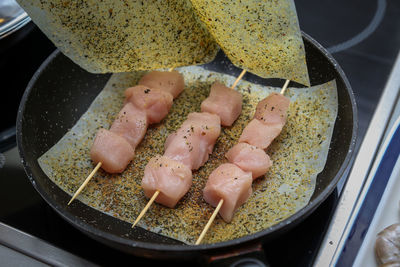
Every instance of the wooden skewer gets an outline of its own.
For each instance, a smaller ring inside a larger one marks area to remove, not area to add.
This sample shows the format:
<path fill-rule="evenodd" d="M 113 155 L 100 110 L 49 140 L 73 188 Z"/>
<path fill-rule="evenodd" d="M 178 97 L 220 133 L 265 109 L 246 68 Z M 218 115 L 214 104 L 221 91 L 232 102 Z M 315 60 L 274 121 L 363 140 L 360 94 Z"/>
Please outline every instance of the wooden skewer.
<path fill-rule="evenodd" d="M 214 220 L 220 209 L 221 208 L 224 201 L 225 200 L 221 199 L 220 200 L 217 206 L 209 220 L 201 233 L 195 244 L 196 245 L 200 244 L 201 242 L 208 230 Z"/>
<path fill-rule="evenodd" d="M 102 164 L 102 162 L 99 162 L 90 174 L 79 188 L 75 193 L 71 199 L 68 203 L 67 205 L 71 205 L 70 204 L 80 193 L 91 179 L 95 174 L 101 166 Z M 171 72 L 176 68 L 173 67 L 171 68 L 169 68 L 168 71 Z"/>
<path fill-rule="evenodd" d="M 132 228 L 137 224 L 144 215 L 156 198 L 159 193 L 160 193 L 158 189 L 153 195 L 152 197 L 141 212 L 136 220 L 132 226 Z M 246 73 L 246 70 L 242 70 L 242 71 L 235 81 L 231 87 L 231 89 L 234 89 L 238 83 Z M 218 212 L 219 208 L 215 213 L 214 218 Z M 207 230 L 203 233 L 205 234 Z M 222 200 L 221 200 L 222 202 L 224 201 Z M 210 224 L 212 223 L 211 221 Z M 171 69 L 173 69 L 172 67 Z M 222 206 L 222 203 L 221 204 Z"/>
<path fill-rule="evenodd" d="M 86 179 L 75 193 L 71 199 L 68 203 L 67 205 L 71 205 L 70 204 L 80 193 L 87 184 L 95 174 L 101 166 L 102 164 L 102 162 L 99 162 Z"/>
<path fill-rule="evenodd" d="M 234 89 L 239 81 L 241 80 L 244 75 L 245 75 L 246 71 L 244 68 L 242 71 L 235 81 L 231 87 L 231 89 Z"/>
<path fill-rule="evenodd" d="M 281 91 L 280 94 L 284 95 L 285 92 L 290 82 L 290 80 L 286 80 L 284 86 L 283 86 Z"/>
<path fill-rule="evenodd" d="M 158 195 L 159 195 L 160 191 L 158 189 L 153 195 L 141 212 L 137 218 L 132 226 L 132 228 L 137 224 L 147 211 L 151 205 L 155 200 Z"/>
<path fill-rule="evenodd" d="M 197 240 L 195 244 L 196 245 L 200 244 L 206 233 L 214 220 L 222 205 L 224 201 L 222 198 L 219 202 L 219 203 L 209 220 L 203 230 L 201 234 Z M 283 95 L 285 92 L 290 82 L 290 80 L 286 80 L 284 84 L 280 93 L 281 94 Z"/>

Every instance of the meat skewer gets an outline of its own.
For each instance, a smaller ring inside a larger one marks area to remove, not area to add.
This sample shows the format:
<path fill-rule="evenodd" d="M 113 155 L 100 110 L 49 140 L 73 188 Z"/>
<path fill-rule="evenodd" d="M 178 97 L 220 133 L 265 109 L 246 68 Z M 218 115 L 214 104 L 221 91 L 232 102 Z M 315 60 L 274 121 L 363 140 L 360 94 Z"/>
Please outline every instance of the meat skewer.
<path fill-rule="evenodd" d="M 238 142 L 243 142 L 236 145 L 225 155 L 231 163 L 223 164 L 216 169 L 211 173 L 204 191 L 204 195 L 207 202 L 215 204 L 216 207 L 213 213 L 200 235 L 195 244 L 200 244 L 216 216 L 220 212 L 224 202 L 224 198 L 220 196 L 219 202 L 217 198 L 216 200 L 217 194 L 213 195 L 214 186 L 210 186 L 210 181 L 219 179 L 217 177 L 222 175 L 224 177 L 217 182 L 216 187 L 225 187 L 220 193 L 227 197 L 228 193 L 230 196 L 235 195 L 237 198 L 232 201 L 234 203 L 225 203 L 225 209 L 221 215 L 223 219 L 229 222 L 231 219 L 234 211 L 248 199 L 252 192 L 251 183 L 254 179 L 265 173 L 271 164 L 268 155 L 264 153 L 266 157 L 264 159 L 267 163 L 267 167 L 260 171 L 258 166 L 249 166 L 250 159 L 242 164 L 234 158 L 233 154 L 235 154 L 234 149 L 240 150 L 247 149 L 254 147 L 258 150 L 265 149 L 280 132 L 274 136 L 267 137 L 268 142 L 260 142 L 251 138 L 246 132 L 251 127 L 251 122 L 261 120 L 259 119 L 270 122 L 278 122 L 283 125 L 287 117 L 275 116 L 272 112 L 274 108 L 272 107 L 269 113 L 269 118 L 263 118 L 262 108 L 266 109 L 267 98 L 259 102 L 257 106 L 255 117 L 244 129 Z M 280 93 L 283 96 L 289 84 L 290 80 L 286 80 L 284 85 Z M 233 176 L 234 181 L 231 180 L 229 184 L 225 183 L 227 179 L 232 179 Z M 250 143 L 255 143 L 258 145 L 254 146 Z M 238 192 L 241 188 L 244 192 Z M 207 193 L 209 194 L 208 199 L 206 199 Z M 272 94 L 268 97 L 275 97 Z M 250 168 L 247 170 L 245 165 Z M 250 153 L 259 153 L 253 151 Z M 243 148 L 239 148 L 240 144 Z M 258 157 L 262 157 L 262 155 L 258 155 Z M 265 107 L 262 106 L 265 102 Z M 248 188 L 246 192 L 245 188 Z M 248 142 L 249 144 L 243 143 Z M 288 102 L 286 104 L 288 107 Z"/>
<path fill-rule="evenodd" d="M 134 156 L 136 146 L 140 143 L 144 136 L 149 124 L 160 122 L 168 113 L 172 105 L 173 99 L 179 95 L 184 89 L 184 83 L 182 75 L 170 68 L 169 72 L 165 72 L 153 71 L 146 74 L 142 77 L 136 86 L 126 89 L 124 106 L 111 126 L 110 130 L 100 129 L 97 134 L 91 149 L 91 159 L 97 164 L 93 170 L 78 189 L 68 203 L 68 205 L 78 196 L 101 166 L 106 171 L 110 173 L 122 173 Z"/>
<path fill-rule="evenodd" d="M 238 99 L 237 93 L 236 91 L 232 91 L 245 74 L 247 70 L 242 70 L 242 71 L 233 84 L 230 89 L 218 83 L 214 83 L 212 86 L 209 98 L 203 101 L 201 107 L 203 113 L 211 113 L 216 114 L 222 118 L 220 120 L 223 125 L 231 125 L 236 118 L 240 115 L 242 98 Z M 195 153 L 190 153 L 195 157 L 200 158 L 200 161 L 195 164 L 191 164 L 193 159 L 184 158 L 178 150 L 183 148 L 179 145 L 184 143 L 181 139 L 177 138 L 180 134 L 185 140 L 188 145 L 190 141 L 190 137 L 184 135 L 184 130 L 185 121 L 179 130 L 175 134 L 168 137 L 166 141 L 166 147 L 164 156 L 155 160 L 151 159 L 146 167 L 145 172 L 144 181 L 146 177 L 146 173 L 150 172 L 151 167 L 147 166 L 154 166 L 158 165 L 159 169 L 164 168 L 160 162 L 168 158 L 177 160 L 183 163 L 190 167 L 189 169 L 196 169 L 203 165 L 208 158 L 208 154 L 212 152 L 213 144 L 208 147 L 208 153 L 199 153 L 206 155 L 207 159 L 202 159 Z M 159 189 L 155 187 L 155 178 L 152 172 L 151 177 L 151 185 L 154 189 L 154 192 L 147 204 L 140 213 L 133 224 L 132 229 L 139 222 L 160 193 Z M 180 176 L 181 182 L 185 176 L 186 187 L 180 191 L 179 196 L 173 201 L 168 201 L 165 196 L 160 196 L 164 198 L 163 204 L 172 208 L 183 195 L 187 192 L 191 185 L 191 171 L 189 175 Z M 223 101 L 221 97 L 222 94 L 226 99 L 230 99 L 234 103 L 230 108 L 230 112 L 219 112 L 213 109 L 212 101 Z M 217 135 L 214 131 L 214 139 L 216 140 L 219 135 L 219 130 Z M 188 115 L 188 119 L 192 116 L 201 116 L 199 115 L 193 115 L 194 113 Z M 237 103 L 240 103 L 239 112 L 238 111 Z M 200 134 L 206 136 L 205 131 Z M 181 167 L 185 169 L 185 165 Z M 191 130 L 193 133 L 193 126 Z M 188 150 L 193 149 L 194 146 Z M 146 171 L 147 167 L 149 172 Z M 162 179 L 168 179 L 163 177 Z"/>

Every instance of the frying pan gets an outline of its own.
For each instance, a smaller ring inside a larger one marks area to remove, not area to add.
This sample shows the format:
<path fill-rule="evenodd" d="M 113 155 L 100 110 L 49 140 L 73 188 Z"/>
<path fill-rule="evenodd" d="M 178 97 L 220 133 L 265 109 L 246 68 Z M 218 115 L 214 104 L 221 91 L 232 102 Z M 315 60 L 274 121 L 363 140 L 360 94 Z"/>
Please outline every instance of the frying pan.
<path fill-rule="evenodd" d="M 186 245 L 178 241 L 149 232 L 139 227 L 132 229 L 131 224 L 107 215 L 76 201 L 73 205 L 67 206 L 70 196 L 63 191 L 47 177 L 38 164 L 37 159 L 52 146 L 72 127 L 102 89 L 109 78 L 111 74 L 91 74 L 82 69 L 58 51 L 54 52 L 39 68 L 28 85 L 20 105 L 17 120 L 17 143 L 26 173 L 35 188 L 51 207 L 67 221 L 80 230 L 91 237 L 110 246 L 135 255 L 156 258 L 177 258 L 181 260 L 241 251 L 273 239 L 297 224 L 314 211 L 331 193 L 349 165 L 354 150 L 357 126 L 356 105 L 350 85 L 343 71 L 330 54 L 319 44 L 309 36 L 303 33 L 309 74 L 312 85 L 321 84 L 336 78 L 337 85 L 339 108 L 326 165 L 323 171 L 318 175 L 315 191 L 310 201 L 306 206 L 290 217 L 262 231 L 236 239 L 219 243 L 194 246 Z M 221 51 L 213 62 L 204 66 L 205 68 L 234 75 L 241 71 L 233 67 Z M 248 74 L 244 78 L 251 82 L 280 87 L 284 81 L 277 79 L 262 79 L 254 75 Z M 301 86 L 293 83 L 290 86 Z"/>

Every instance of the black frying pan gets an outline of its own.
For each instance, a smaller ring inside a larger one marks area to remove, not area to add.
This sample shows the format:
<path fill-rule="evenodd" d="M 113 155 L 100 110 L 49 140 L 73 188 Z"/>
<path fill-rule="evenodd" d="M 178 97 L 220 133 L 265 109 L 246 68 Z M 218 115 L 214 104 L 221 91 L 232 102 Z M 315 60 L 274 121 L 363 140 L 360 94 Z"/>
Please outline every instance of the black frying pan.
<path fill-rule="evenodd" d="M 310 77 L 312 85 L 321 84 L 336 78 L 339 104 L 338 114 L 326 165 L 322 173 L 318 175 L 315 191 L 308 205 L 287 219 L 263 231 L 234 240 L 213 244 L 194 246 L 185 245 L 181 242 L 158 235 L 138 227 L 131 229 L 131 224 L 104 214 L 77 201 L 72 206 L 67 206 L 70 196 L 57 187 L 43 172 L 38 164 L 37 159 L 60 139 L 75 123 L 86 110 L 108 80 L 110 75 L 91 74 L 80 68 L 58 51 L 54 52 L 41 66 L 30 81 L 21 102 L 17 120 L 17 137 L 18 147 L 28 176 L 34 187 L 47 202 L 53 208 L 66 220 L 80 230 L 98 241 L 132 254 L 149 257 L 189 259 L 195 257 L 232 252 L 270 240 L 294 226 L 310 214 L 328 197 L 348 167 L 355 144 L 357 121 L 355 100 L 348 81 L 343 72 L 331 55 L 309 36 L 303 33 Z M 215 61 L 204 66 L 206 68 L 236 75 L 241 71 L 237 69 L 227 72 L 227 60 L 221 52 Z M 252 82 L 281 87 L 284 81 L 277 79 L 264 79 L 248 74 L 245 79 Z M 50 128 L 50 124 L 59 126 Z"/>

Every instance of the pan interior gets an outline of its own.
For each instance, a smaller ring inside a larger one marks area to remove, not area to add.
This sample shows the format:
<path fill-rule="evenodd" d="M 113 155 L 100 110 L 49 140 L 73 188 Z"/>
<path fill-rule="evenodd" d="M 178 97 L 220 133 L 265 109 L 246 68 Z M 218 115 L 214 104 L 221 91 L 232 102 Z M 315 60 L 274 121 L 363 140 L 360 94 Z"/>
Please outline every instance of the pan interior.
<path fill-rule="evenodd" d="M 95 75 L 82 70 L 65 57 L 59 54 L 48 61 L 35 76 L 29 86 L 21 105 L 22 110 L 18 122 L 18 144 L 29 177 L 35 187 L 48 203 L 73 224 L 82 230 L 91 232 L 95 228 L 98 235 L 104 232 L 110 234 L 107 238 L 114 237 L 118 240 L 122 239 L 126 240 L 150 242 L 160 244 L 180 244 L 180 242 L 154 234 L 138 228 L 130 231 L 130 224 L 105 215 L 82 204 L 78 203 L 70 207 L 64 207 L 69 197 L 48 179 L 37 163 L 37 159 L 63 136 L 68 129 L 72 127 L 103 87 L 109 78 L 109 75 Z M 350 91 L 342 73 L 336 69 L 333 63 L 327 59 L 326 55 L 310 42 L 305 40 L 308 67 L 312 85 L 320 84 L 336 78 L 339 102 L 339 109 L 326 166 L 323 171 L 318 177 L 315 190 L 311 199 L 312 203 L 321 202 L 334 187 L 339 178 L 337 174 L 348 157 L 349 149 L 352 145 L 354 131 L 353 104 Z M 234 75 L 240 71 L 230 65 L 223 54 L 219 54 L 217 60 L 205 66 L 205 68 Z M 256 83 L 273 86 L 280 86 L 281 81 L 272 79 L 267 80 L 251 75 L 247 75 L 246 80 Z M 316 207 L 317 203 L 307 207 L 298 213 L 304 214 Z M 53 124 L 60 127 L 47 127 Z M 66 117 L 62 114 L 72 114 Z M 97 218 L 94 224 L 92 218 Z"/>
<path fill-rule="evenodd" d="M 218 216 L 202 243 L 215 243 L 233 239 L 265 229 L 292 215 L 307 204 L 314 190 L 317 174 L 324 168 L 337 111 L 337 92 L 334 81 L 308 88 L 288 88 L 284 95 L 291 99 L 287 121 L 280 135 L 269 147 L 267 152 L 273 163 L 267 174 L 253 182 L 253 192 L 250 197 L 235 213 L 233 220 L 228 225 Z M 172 109 L 163 121 L 148 128 L 145 137 L 135 149 L 135 157 L 122 174 L 109 174 L 99 170 L 86 188 L 80 193 L 79 200 L 89 206 L 122 220 L 132 223 L 148 201 L 145 197 L 140 183 L 144 174 L 144 170 L 150 159 L 164 153 L 164 146 L 167 136 L 180 127 L 190 112 L 199 111 L 201 103 L 209 94 L 211 84 L 216 81 L 228 85 L 233 84 L 236 77 L 224 75 L 195 66 L 190 66 L 176 69 L 184 76 L 186 88 L 174 102 Z M 242 80 L 236 89 L 243 97 L 241 114 L 231 127 L 222 127 L 220 135 L 208 160 L 199 170 L 193 171 L 192 186 L 174 209 L 165 208 L 161 205 L 154 205 L 139 222 L 139 226 L 157 233 L 177 239 L 193 245 L 214 209 L 203 200 L 202 192 L 208 177 L 221 163 L 227 162 L 224 155 L 237 142 L 244 128 L 250 122 L 258 102 L 273 92 L 279 92 L 281 88 L 259 86 Z M 109 128 L 123 105 L 125 89 L 137 83 L 143 72 L 114 74 L 83 116 L 53 147 L 38 159 L 41 168 L 52 181 L 71 196 L 77 190 L 94 166 L 89 156 L 92 143 L 99 128 Z"/>

